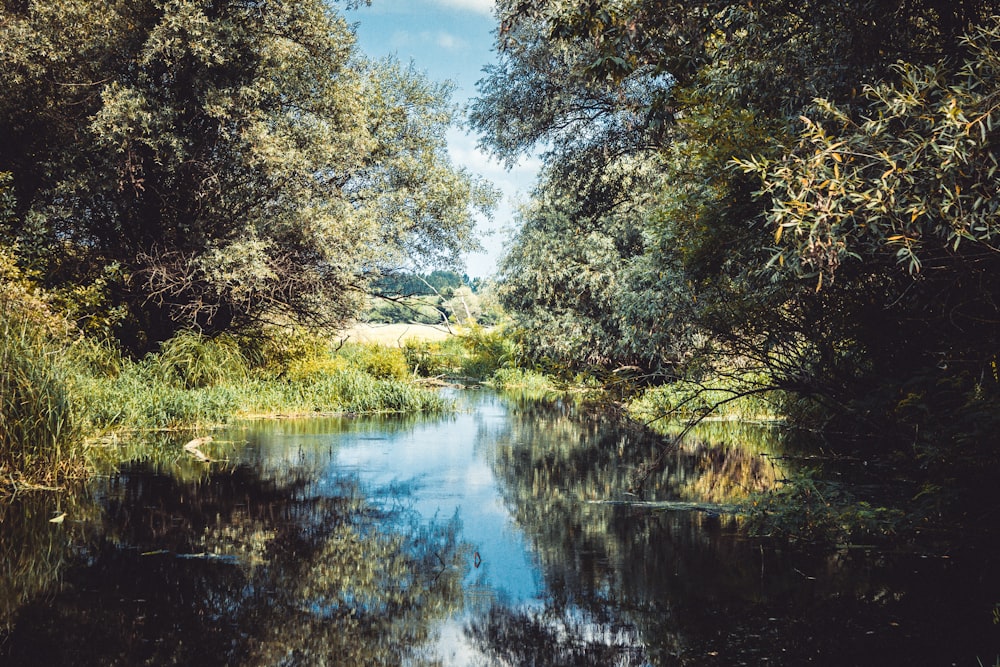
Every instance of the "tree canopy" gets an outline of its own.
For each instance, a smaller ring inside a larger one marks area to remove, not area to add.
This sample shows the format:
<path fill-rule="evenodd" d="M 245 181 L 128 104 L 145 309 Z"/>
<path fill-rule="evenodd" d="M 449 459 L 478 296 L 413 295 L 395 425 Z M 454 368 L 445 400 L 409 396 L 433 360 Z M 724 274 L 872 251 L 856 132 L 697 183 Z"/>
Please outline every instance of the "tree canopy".
<path fill-rule="evenodd" d="M 584 2 L 502 0 L 498 4 L 497 65 L 487 71 L 471 114 L 487 148 L 508 161 L 533 147 L 544 150 L 545 169 L 501 270 L 501 295 L 539 358 L 558 356 L 609 366 L 636 365 L 664 380 L 732 373 L 776 389 L 851 430 L 923 442 L 922 456 L 939 449 L 957 422 L 970 433 L 987 434 L 1000 389 L 995 371 L 998 323 L 995 179 L 998 22 L 989 2 L 924 0 L 755 2 L 633 0 Z"/>
<path fill-rule="evenodd" d="M 369 281 L 386 269 L 412 261 L 442 261 L 476 245 L 471 233 L 475 212 L 491 209 L 493 189 L 448 161 L 443 133 L 454 117 L 449 88 L 393 61 L 371 61 L 355 50 L 352 29 L 333 7 L 319 0 L 274 3 L 254 0 L 77 0 L 56 3 L 9 0 L 0 5 L 0 172 L 12 213 L 1 220 L 3 238 L 49 289 L 62 290 L 79 317 L 99 315 L 134 349 L 144 349 L 183 327 L 198 327 L 207 333 L 279 319 L 338 325 L 358 310 Z"/>

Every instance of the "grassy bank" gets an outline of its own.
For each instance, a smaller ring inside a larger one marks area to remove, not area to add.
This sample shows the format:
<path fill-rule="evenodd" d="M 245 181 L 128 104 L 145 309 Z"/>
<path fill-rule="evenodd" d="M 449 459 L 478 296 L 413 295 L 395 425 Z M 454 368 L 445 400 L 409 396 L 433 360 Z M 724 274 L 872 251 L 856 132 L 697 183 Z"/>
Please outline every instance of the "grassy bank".
<path fill-rule="evenodd" d="M 441 338 L 408 338 L 403 343 L 402 351 L 414 373 L 423 377 L 447 379 L 460 382 L 481 384 L 499 391 L 538 394 L 554 393 L 565 389 L 565 383 L 559 382 L 555 376 L 527 366 L 519 343 L 500 327 L 489 329 L 478 327 L 461 327 L 456 330 L 457 335 Z"/>
<path fill-rule="evenodd" d="M 208 340 L 194 333 L 184 333 L 165 343 L 160 352 L 133 363 L 113 360 L 98 367 L 110 372 L 90 374 L 81 378 L 83 411 L 91 431 L 124 428 L 156 429 L 190 425 L 209 425 L 252 416 L 346 413 L 413 412 L 442 411 L 447 405 L 438 395 L 418 386 L 411 380 L 404 355 L 398 350 L 370 344 L 347 344 L 338 348 L 323 339 L 289 332 L 287 338 L 273 337 L 260 350 L 233 337 L 223 336 Z"/>
<path fill-rule="evenodd" d="M 211 339 L 186 331 L 163 343 L 158 351 L 138 360 L 125 357 L 114 344 L 96 342 L 66 321 L 28 290 L 8 285 L 8 293 L 0 294 L 0 474 L 4 486 L 22 489 L 55 486 L 67 479 L 86 475 L 88 450 L 85 443 L 115 432 L 210 427 L 243 418 L 281 415 L 356 414 L 442 412 L 450 406 L 439 394 L 416 383 L 405 350 L 371 343 L 345 343 L 296 330 L 274 330 L 252 336 L 223 335 Z"/>

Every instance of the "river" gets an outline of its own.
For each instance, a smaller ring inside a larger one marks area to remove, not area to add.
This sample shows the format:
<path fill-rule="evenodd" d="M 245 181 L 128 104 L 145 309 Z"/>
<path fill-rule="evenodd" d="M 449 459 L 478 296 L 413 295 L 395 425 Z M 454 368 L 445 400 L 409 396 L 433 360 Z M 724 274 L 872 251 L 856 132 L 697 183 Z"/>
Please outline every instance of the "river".
<path fill-rule="evenodd" d="M 442 417 L 273 420 L 242 424 L 217 432 L 201 449 L 214 460 L 207 464 L 183 452 L 184 440 L 165 438 L 154 447 L 157 454 L 111 470 L 74 495 L 27 493 L 0 509 L 0 663 L 15 665 L 561 665 L 663 667 L 678 665 L 993 665 L 1000 660 L 1000 581 L 993 553 L 976 546 L 929 553 L 848 548 L 822 552 L 744 535 L 731 509 L 746 493 L 775 487 L 787 472 L 772 427 L 720 423 L 691 435 L 679 449 L 662 458 L 662 437 L 567 401 L 505 398 L 489 392 L 456 392 L 462 410 Z"/>

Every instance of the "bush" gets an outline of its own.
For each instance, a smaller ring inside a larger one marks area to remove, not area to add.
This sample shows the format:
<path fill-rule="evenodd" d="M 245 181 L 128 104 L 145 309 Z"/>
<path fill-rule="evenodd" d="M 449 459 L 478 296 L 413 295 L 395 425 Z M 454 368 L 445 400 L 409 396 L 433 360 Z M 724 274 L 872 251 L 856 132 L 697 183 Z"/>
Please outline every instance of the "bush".
<path fill-rule="evenodd" d="M 298 327 L 274 327 L 249 333 L 241 343 L 241 348 L 250 365 L 266 376 L 281 376 L 294 371 L 301 372 L 314 363 L 329 360 L 329 338 L 316 332 Z"/>
<path fill-rule="evenodd" d="M 511 368 L 501 368 L 495 372 L 489 382 L 496 389 L 502 391 L 509 391 L 514 390 L 532 393 L 540 392 L 545 393 L 558 390 L 549 376 L 530 370 Z"/>
<path fill-rule="evenodd" d="M 488 380 L 498 369 L 516 367 L 520 354 L 520 348 L 517 343 L 505 335 L 501 329 L 487 330 L 481 327 L 471 327 L 467 333 L 462 336 L 462 342 L 468 354 L 461 364 L 463 375 L 469 377 Z"/>
<path fill-rule="evenodd" d="M 914 522 L 900 508 L 883 506 L 857 498 L 847 486 L 834 482 L 823 480 L 821 470 L 807 468 L 798 472 L 777 490 L 753 495 L 746 505 L 745 526 L 750 533 L 829 546 L 854 543 L 876 543 L 913 529 Z"/>
<path fill-rule="evenodd" d="M 374 344 L 355 344 L 344 346 L 338 354 L 351 366 L 359 369 L 374 378 L 403 380 L 410 377 L 410 369 L 407 358 L 403 351 L 397 348 Z"/>
<path fill-rule="evenodd" d="M 462 341 L 453 337 L 439 342 L 409 339 L 405 342 L 402 351 L 409 367 L 413 369 L 415 374 L 425 377 L 452 376 L 463 374 L 463 366 L 467 353 Z"/>

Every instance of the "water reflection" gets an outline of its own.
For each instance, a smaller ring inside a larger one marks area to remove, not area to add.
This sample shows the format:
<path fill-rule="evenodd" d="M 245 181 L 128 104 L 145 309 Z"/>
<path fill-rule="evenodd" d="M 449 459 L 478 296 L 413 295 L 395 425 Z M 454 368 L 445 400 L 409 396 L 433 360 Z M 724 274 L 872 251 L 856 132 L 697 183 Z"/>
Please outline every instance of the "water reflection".
<path fill-rule="evenodd" d="M 341 419 L 259 422 L 220 433 L 203 449 L 217 462 L 207 465 L 184 455 L 179 441 L 159 443 L 156 457 L 120 468 L 88 491 L 69 496 L 33 495 L 3 507 L 0 521 L 2 617 L 0 663 L 16 665 L 606 665 L 639 666 L 775 664 L 786 665 L 991 664 L 1000 647 L 993 611 L 1000 589 L 992 552 L 956 548 L 947 559 L 857 551 L 817 555 L 743 537 L 724 506 L 783 477 L 773 430 L 760 425 L 710 424 L 693 433 L 638 485 L 636 472 L 663 451 L 663 438 L 562 399 L 505 402 L 491 394 L 469 395 L 466 412 L 427 419 Z"/>
<path fill-rule="evenodd" d="M 494 664 L 635 665 L 845 665 L 976 664 L 977 655 L 990 665 L 1000 648 L 1000 633 L 992 618 L 993 598 L 1000 599 L 1000 577 L 987 544 L 957 549 L 947 557 L 846 551 L 830 555 L 798 551 L 740 535 L 734 518 L 702 511 L 677 511 L 679 500 L 728 503 L 752 491 L 770 488 L 787 474 L 776 461 L 781 452 L 767 426 L 726 423 L 704 424 L 668 455 L 638 489 L 631 485 L 632 473 L 657 456 L 664 442 L 646 431 L 625 427 L 607 416 L 584 413 L 572 403 L 520 405 L 510 419 L 510 430 L 500 442 L 494 464 L 506 506 L 531 538 L 546 585 L 546 597 L 541 605 L 498 604 L 469 623 L 465 633 Z M 662 502 L 632 502 L 628 489 L 643 499 Z"/>
<path fill-rule="evenodd" d="M 308 475 L 285 474 L 278 483 L 241 464 L 191 483 L 134 466 L 112 479 L 102 500 L 101 535 L 86 545 L 81 558 L 64 572 L 61 589 L 22 607 L 4 642 L 9 664 L 38 665 L 225 664 L 257 665 L 338 664 L 379 665 L 418 663 L 434 622 L 459 608 L 467 558 L 458 540 L 459 524 L 455 520 L 428 524 L 402 512 L 388 512 L 368 505 L 356 479 L 345 478 L 318 495 Z"/>
<path fill-rule="evenodd" d="M 85 543 L 93 520 L 99 515 L 99 510 L 83 488 L 79 493 L 65 496 L 48 493 L 19 495 L 0 504 L 0 632 L 8 631 L 13 627 L 18 612 L 24 605 L 50 590 L 57 585 L 65 569 L 75 561 L 79 544 Z"/>

